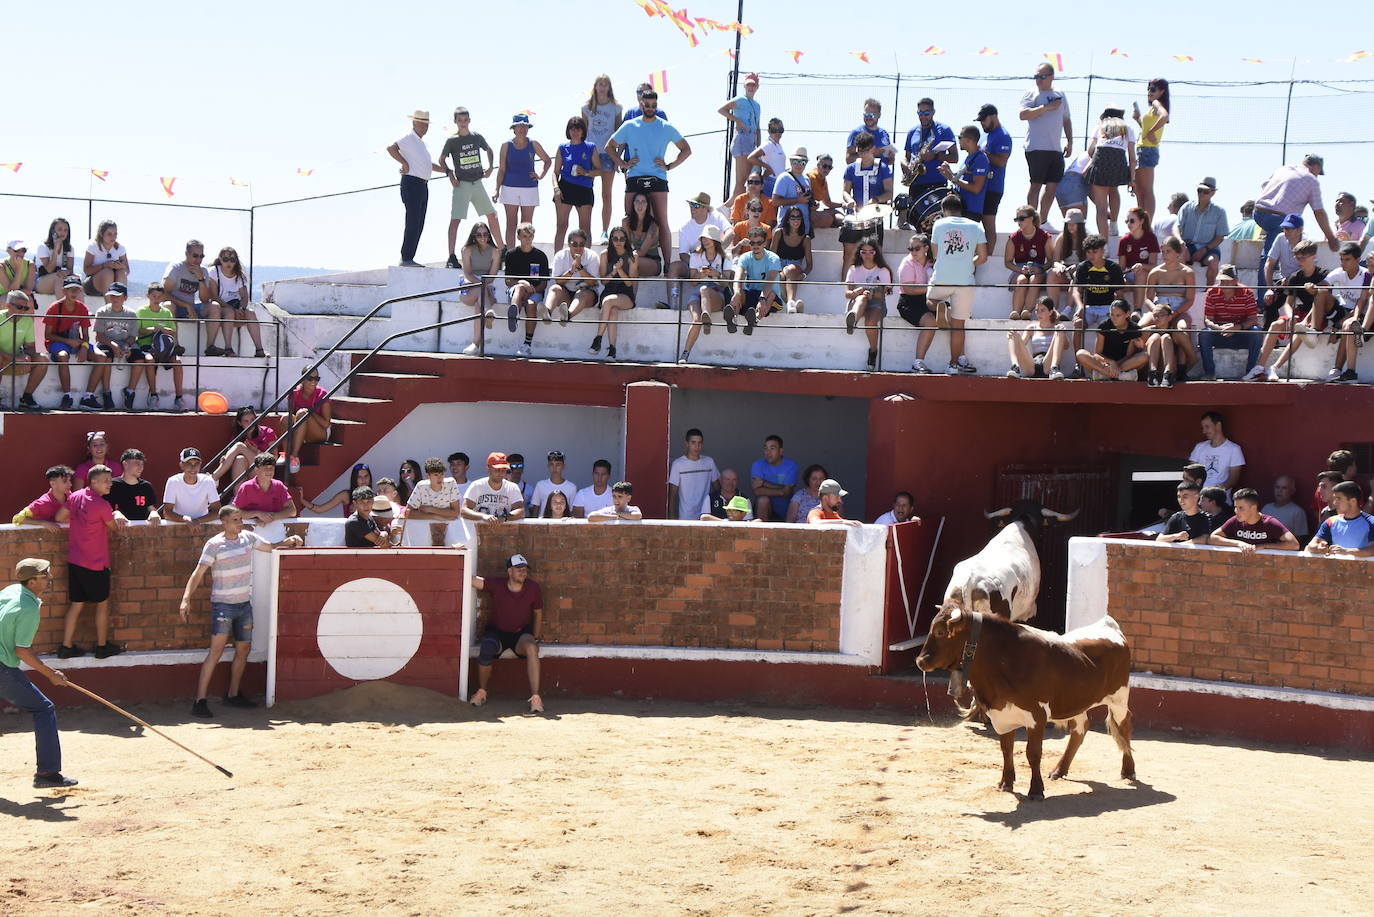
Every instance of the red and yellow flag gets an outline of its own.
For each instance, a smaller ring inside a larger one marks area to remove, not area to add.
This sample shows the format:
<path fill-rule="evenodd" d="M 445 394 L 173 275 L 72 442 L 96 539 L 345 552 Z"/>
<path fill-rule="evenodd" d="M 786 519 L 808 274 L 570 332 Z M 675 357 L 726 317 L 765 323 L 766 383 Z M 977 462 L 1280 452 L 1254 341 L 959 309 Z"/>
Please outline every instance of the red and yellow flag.
<path fill-rule="evenodd" d="M 656 93 L 663 93 L 667 91 L 667 69 L 652 72 L 649 77 L 649 82 L 651 86 Z"/>
<path fill-rule="evenodd" d="M 1060 73 L 1064 72 L 1064 63 L 1062 53 L 1056 52 L 1044 52 L 1044 59 L 1054 67 L 1056 73 Z"/>
<path fill-rule="evenodd" d="M 798 50 L 792 50 L 785 53 L 790 55 L 794 63 L 799 63 L 801 58 L 805 52 Z"/>
<path fill-rule="evenodd" d="M 867 51 L 851 51 L 850 54 L 854 56 L 860 61 L 866 63 L 871 63 Z"/>
<path fill-rule="evenodd" d="M 993 56 L 998 55 L 998 51 L 989 47 L 983 47 L 976 53 L 981 56 Z"/>
<path fill-rule="evenodd" d="M 935 45 L 930 45 L 922 53 L 923 55 L 934 56 L 942 55 L 946 53 L 945 49 Z"/>
<path fill-rule="evenodd" d="M 1265 62 L 1262 59 L 1252 58 L 1241 58 L 1242 62 L 1246 62 L 1250 63 L 1261 64 Z"/>
<path fill-rule="evenodd" d="M 174 196 L 173 187 L 178 178 L 174 177 L 160 177 L 160 183 L 163 190 L 169 198 Z"/>
<path fill-rule="evenodd" d="M 1365 51 L 1357 51 L 1346 57 L 1338 59 L 1338 62 L 1355 62 L 1370 57 L 1372 53 Z"/>
<path fill-rule="evenodd" d="M 91 174 L 102 181 L 110 177 L 110 172 L 106 169 L 92 169 Z"/>
<path fill-rule="evenodd" d="M 296 171 L 299 176 L 304 177 L 308 177 L 312 175 L 315 169 L 308 169 L 298 168 Z"/>
<path fill-rule="evenodd" d="M 1184 63 L 1194 62 L 1195 60 L 1192 56 L 1186 55 L 1173 55 L 1172 58 L 1179 62 Z"/>
<path fill-rule="evenodd" d="M 0 163 L 0 168 L 8 169 L 14 173 L 17 173 L 21 168 L 24 162 L 13 162 L 9 163 Z"/>
<path fill-rule="evenodd" d="M 1112 48 L 1108 56 L 1114 56 L 1126 58 L 1130 58 L 1130 54 L 1121 49 L 1117 48 Z"/>
<path fill-rule="evenodd" d="M 229 180 L 231 185 L 235 187 L 249 187 L 248 183 L 242 182 L 231 176 Z"/>
<path fill-rule="evenodd" d="M 651 18 L 657 18 L 662 15 L 650 0 L 632 0 Z"/>

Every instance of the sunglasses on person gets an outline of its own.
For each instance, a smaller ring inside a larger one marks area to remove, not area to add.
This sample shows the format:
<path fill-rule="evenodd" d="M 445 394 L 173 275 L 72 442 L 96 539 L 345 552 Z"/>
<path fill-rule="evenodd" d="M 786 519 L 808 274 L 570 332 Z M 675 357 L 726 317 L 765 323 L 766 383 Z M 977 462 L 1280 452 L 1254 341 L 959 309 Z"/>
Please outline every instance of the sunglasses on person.
<path fill-rule="evenodd" d="M 1215 193 L 1215 189 L 1208 188 L 1204 187 L 1199 187 L 1197 191 L 1199 195 L 1210 195 Z"/>
<path fill-rule="evenodd" d="M 860 249 L 860 254 L 872 256 L 876 255 L 876 251 L 871 248 Z"/>
<path fill-rule="evenodd" d="M 824 163 L 819 165 L 819 168 L 824 171 L 829 171 L 833 169 L 833 164 L 829 163 Z"/>
<path fill-rule="evenodd" d="M 1034 79 L 1037 80 L 1048 79 L 1053 74 L 1045 73 L 1038 73 L 1034 75 Z"/>
<path fill-rule="evenodd" d="M 932 110 L 918 110 L 918 116 L 923 118 L 926 117 L 933 117 L 934 111 Z"/>
<path fill-rule="evenodd" d="M 319 382 L 322 378 L 318 375 L 313 375 L 305 377 L 304 381 Z"/>
<path fill-rule="evenodd" d="M 922 249 L 926 247 L 923 243 L 915 243 L 908 246 L 907 249 L 910 252 L 914 252 Z"/>
<path fill-rule="evenodd" d="M 570 248 L 584 248 L 586 243 L 584 242 L 578 242 L 570 241 L 568 244 Z"/>
<path fill-rule="evenodd" d="M 862 116 L 865 119 L 875 119 L 879 117 L 878 113 L 864 112 Z"/>
<path fill-rule="evenodd" d="M 689 209 L 694 210 L 699 209 L 706 206 L 698 202 L 689 202 Z"/>
<path fill-rule="evenodd" d="M 762 207 L 748 207 L 746 212 L 753 213 L 762 213 Z"/>
<path fill-rule="evenodd" d="M 1033 220 L 1036 218 L 1034 216 L 1027 215 L 1023 216 L 1014 217 L 1016 222 L 1024 222 L 1029 220 Z"/>
<path fill-rule="evenodd" d="M 188 255 L 189 258 L 198 259 L 203 259 L 205 256 L 203 251 L 198 253 L 192 253 Z"/>
<path fill-rule="evenodd" d="M 509 466 L 510 470 L 522 470 L 526 467 L 524 463 L 510 463 Z"/>
<path fill-rule="evenodd" d="M 761 185 L 763 184 L 762 180 L 751 179 L 745 184 L 750 185 Z"/>

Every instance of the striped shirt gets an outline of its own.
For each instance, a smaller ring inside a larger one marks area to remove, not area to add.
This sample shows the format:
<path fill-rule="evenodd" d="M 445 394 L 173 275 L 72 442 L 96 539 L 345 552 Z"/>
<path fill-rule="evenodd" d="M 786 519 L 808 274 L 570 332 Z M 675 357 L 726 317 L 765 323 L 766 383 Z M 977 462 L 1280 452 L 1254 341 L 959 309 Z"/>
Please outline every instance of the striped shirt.
<path fill-rule="evenodd" d="M 270 543 L 252 531 L 243 530 L 236 538 L 230 539 L 222 532 L 207 540 L 198 564 L 211 567 L 212 582 L 211 602 L 231 604 L 250 602 L 252 594 L 252 553 L 258 544 L 268 545 Z"/>

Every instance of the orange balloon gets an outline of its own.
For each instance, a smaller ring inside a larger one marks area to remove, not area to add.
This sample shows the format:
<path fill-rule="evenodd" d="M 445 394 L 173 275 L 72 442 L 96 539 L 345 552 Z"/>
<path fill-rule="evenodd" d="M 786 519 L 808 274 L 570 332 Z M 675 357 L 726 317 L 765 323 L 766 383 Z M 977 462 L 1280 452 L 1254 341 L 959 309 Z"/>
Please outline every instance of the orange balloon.
<path fill-rule="evenodd" d="M 208 414 L 223 414 L 227 412 L 228 406 L 227 400 L 221 393 L 213 391 L 205 391 L 198 396 L 198 406 L 201 411 Z"/>

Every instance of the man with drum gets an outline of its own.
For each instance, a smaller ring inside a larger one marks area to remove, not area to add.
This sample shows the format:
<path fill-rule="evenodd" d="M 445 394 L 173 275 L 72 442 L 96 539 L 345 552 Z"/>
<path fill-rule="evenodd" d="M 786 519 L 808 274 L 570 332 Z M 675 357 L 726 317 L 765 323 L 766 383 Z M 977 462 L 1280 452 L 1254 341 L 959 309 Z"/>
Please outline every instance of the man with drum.
<path fill-rule="evenodd" d="M 843 197 L 846 208 L 852 214 L 844 219 L 839 236 L 843 249 L 841 276 L 852 262 L 855 249 L 861 239 L 869 235 L 881 238 L 881 216 L 872 211 L 859 213 L 870 204 L 891 202 L 893 171 L 878 157 L 873 135 L 861 131 L 854 140 L 857 160 L 847 166 L 844 174 Z"/>

